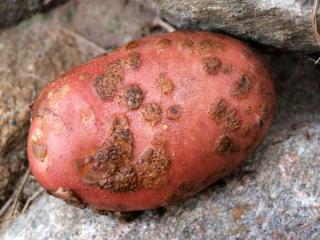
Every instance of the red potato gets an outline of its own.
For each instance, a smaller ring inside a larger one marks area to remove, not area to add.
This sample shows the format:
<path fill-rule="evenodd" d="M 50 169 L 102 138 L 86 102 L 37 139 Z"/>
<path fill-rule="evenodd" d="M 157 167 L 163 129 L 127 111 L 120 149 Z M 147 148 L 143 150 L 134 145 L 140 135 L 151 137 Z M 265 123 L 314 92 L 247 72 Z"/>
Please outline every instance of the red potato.
<path fill-rule="evenodd" d="M 249 47 L 235 39 L 226 36 L 204 32 L 175 32 L 154 36 L 150 36 L 131 42 L 107 55 L 101 56 L 60 76 L 43 90 L 33 106 L 32 118 L 28 141 L 28 155 L 30 166 L 35 177 L 51 194 L 73 205 L 101 210 L 118 211 L 130 211 L 156 208 L 192 196 L 220 178 L 227 175 L 241 164 L 263 139 L 269 127 L 275 105 L 275 94 L 270 74 L 263 62 Z"/>

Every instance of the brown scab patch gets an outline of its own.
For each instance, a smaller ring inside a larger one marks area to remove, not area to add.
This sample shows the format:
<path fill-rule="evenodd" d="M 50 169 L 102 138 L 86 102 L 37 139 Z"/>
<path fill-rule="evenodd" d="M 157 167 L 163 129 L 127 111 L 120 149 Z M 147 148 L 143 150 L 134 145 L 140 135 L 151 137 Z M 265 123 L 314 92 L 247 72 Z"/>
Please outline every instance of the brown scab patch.
<path fill-rule="evenodd" d="M 223 99 L 221 98 L 219 99 L 213 103 L 210 109 L 209 115 L 218 123 L 222 122 L 225 118 L 227 114 L 228 107 L 227 102 Z"/>
<path fill-rule="evenodd" d="M 233 97 L 244 98 L 248 96 L 253 85 L 251 80 L 248 76 L 244 75 L 242 75 L 239 80 L 235 81 L 233 84 L 231 88 L 231 94 Z"/>
<path fill-rule="evenodd" d="M 165 147 L 155 146 L 150 148 L 142 155 L 140 164 L 136 167 L 139 178 L 140 185 L 147 189 L 158 188 L 164 186 L 167 182 L 167 178 L 163 175 L 169 167 L 170 163 L 170 159 L 164 148 Z"/>
<path fill-rule="evenodd" d="M 227 64 L 223 64 L 222 68 L 222 72 L 225 74 L 229 74 L 233 72 L 233 65 L 229 63 Z"/>
<path fill-rule="evenodd" d="M 194 47 L 194 43 L 193 41 L 189 39 L 184 39 L 186 40 L 183 40 L 180 44 L 183 49 L 192 49 Z"/>
<path fill-rule="evenodd" d="M 126 44 L 125 45 L 125 49 L 128 50 L 134 49 L 138 47 L 139 45 L 139 41 L 133 40 L 135 41 L 131 41 Z"/>
<path fill-rule="evenodd" d="M 196 43 L 196 49 L 198 53 L 202 55 L 205 54 L 211 53 L 213 50 L 217 49 L 221 50 L 223 47 L 221 43 L 217 40 L 212 40 L 214 39 L 209 40 L 209 39 L 207 40 L 203 40 Z"/>
<path fill-rule="evenodd" d="M 161 39 L 156 42 L 156 44 L 160 49 L 164 49 L 170 47 L 172 44 L 172 40 L 165 38 Z"/>
<path fill-rule="evenodd" d="M 209 75 L 217 74 L 219 71 L 221 67 L 221 63 L 219 59 L 216 57 L 207 57 L 202 60 L 202 65 L 205 72 Z"/>
<path fill-rule="evenodd" d="M 68 204 L 73 206 L 79 208 L 83 209 L 86 208 L 86 204 L 85 204 L 76 196 L 75 195 L 73 191 L 65 189 L 61 187 L 60 187 L 54 192 L 47 192 L 53 196 L 62 200 Z"/>
<path fill-rule="evenodd" d="M 225 117 L 224 124 L 224 125 L 227 130 L 232 132 L 240 127 L 240 119 L 237 113 L 235 108 L 233 108 L 228 111 Z"/>
<path fill-rule="evenodd" d="M 141 54 L 137 52 L 132 52 L 131 54 L 130 52 L 126 60 L 125 61 L 125 65 L 129 67 L 131 69 L 136 71 L 140 68 L 141 64 Z"/>
<path fill-rule="evenodd" d="M 179 105 L 172 105 L 174 106 L 170 106 L 167 110 L 167 118 L 171 120 L 177 120 L 181 117 L 182 113 L 182 107 Z"/>
<path fill-rule="evenodd" d="M 231 153 L 234 152 L 235 148 L 233 139 L 231 137 L 227 136 L 220 136 L 216 141 L 215 146 L 215 150 L 214 148 L 215 153 L 219 155 L 223 155 L 227 153 Z"/>
<path fill-rule="evenodd" d="M 133 191 L 137 188 L 138 184 L 136 172 L 134 168 L 131 164 L 131 162 L 133 151 L 133 135 L 129 128 L 128 118 L 122 115 L 114 118 L 109 134 L 109 140 L 102 145 L 95 154 L 86 161 L 90 168 L 83 174 L 82 179 L 86 184 L 97 186 L 111 192 L 128 192 Z M 86 166 L 83 167 L 85 170 Z"/>
<path fill-rule="evenodd" d="M 157 78 L 157 84 L 162 94 L 166 94 L 166 95 L 171 93 L 173 91 L 174 87 L 174 85 L 170 79 L 166 77 L 164 73 L 161 73 L 159 76 L 158 80 Z"/>
<path fill-rule="evenodd" d="M 32 146 L 32 151 L 35 157 L 41 160 L 46 157 L 47 152 L 47 148 L 46 145 L 42 144 L 34 143 L 33 141 Z"/>
<path fill-rule="evenodd" d="M 153 126 L 161 120 L 162 111 L 161 107 L 158 103 L 152 102 L 153 103 L 148 103 L 143 106 L 142 114 L 144 119 L 150 123 Z"/>
<path fill-rule="evenodd" d="M 108 66 L 106 72 L 103 74 L 97 76 L 95 80 L 94 85 L 97 95 L 103 100 L 111 100 L 115 95 L 117 91 L 117 87 L 118 85 L 122 80 L 123 79 L 121 66 L 121 61 L 115 61 Z"/>
<path fill-rule="evenodd" d="M 144 95 L 142 90 L 141 89 L 138 85 L 129 85 L 126 89 L 124 95 L 124 100 L 126 105 L 129 110 L 134 110 L 138 109 L 141 105 L 144 99 Z"/>
<path fill-rule="evenodd" d="M 138 186 L 138 181 L 135 169 L 133 167 L 129 166 L 123 166 L 111 177 L 108 180 L 105 184 L 104 188 L 108 189 L 112 189 L 113 192 L 127 192 L 134 191 Z"/>

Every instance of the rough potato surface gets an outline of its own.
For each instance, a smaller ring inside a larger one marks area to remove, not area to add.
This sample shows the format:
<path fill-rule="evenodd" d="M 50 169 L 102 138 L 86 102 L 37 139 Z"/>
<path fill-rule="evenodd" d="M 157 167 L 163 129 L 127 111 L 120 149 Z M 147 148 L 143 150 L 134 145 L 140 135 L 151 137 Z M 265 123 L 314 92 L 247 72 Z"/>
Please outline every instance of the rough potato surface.
<path fill-rule="evenodd" d="M 204 32 L 175 32 L 159 35 L 150 36 L 130 42 L 109 54 L 98 57 L 59 76 L 46 87 L 38 97 L 33 107 L 31 125 L 28 140 L 28 157 L 32 171 L 37 180 L 53 195 L 71 204 L 82 208 L 88 206 L 98 211 L 130 211 L 157 208 L 192 196 L 239 166 L 245 159 L 261 142 L 268 129 L 273 115 L 275 100 L 275 94 L 269 71 L 262 60 L 245 44 L 237 40 L 226 36 Z"/>

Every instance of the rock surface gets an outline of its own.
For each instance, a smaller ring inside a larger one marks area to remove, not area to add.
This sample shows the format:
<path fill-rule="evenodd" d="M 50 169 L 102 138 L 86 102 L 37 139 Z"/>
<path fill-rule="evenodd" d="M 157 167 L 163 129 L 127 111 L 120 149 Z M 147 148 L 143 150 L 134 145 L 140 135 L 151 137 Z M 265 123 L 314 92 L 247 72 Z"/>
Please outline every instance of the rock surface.
<path fill-rule="evenodd" d="M 1 0 L 0 5 L 0 28 L 2 27 L 6 27 L 11 26 L 15 24 L 21 20 L 26 18 L 39 11 L 46 11 L 53 7 L 66 1 L 67 0 Z"/>
<path fill-rule="evenodd" d="M 0 147 L 0 204 L 6 199 L 7 195 L 11 192 L 18 177 L 24 169 L 26 138 L 29 122 L 29 106 L 41 88 L 56 76 L 61 73 L 74 66 L 86 61 L 94 56 L 103 52 L 103 49 L 95 47 L 67 32 L 58 26 L 53 24 L 39 16 L 39 17 L 24 23 L 14 28 L 0 32 L 0 50 L 1 54 L 0 61 Z"/>
<path fill-rule="evenodd" d="M 151 4 L 164 18 L 179 28 L 199 29 L 225 32 L 242 38 L 256 41 L 262 44 L 273 46 L 285 50 L 316 52 L 320 52 L 320 45 L 317 41 L 313 33 L 311 21 L 312 18 L 313 0 L 228 0 L 230 1 L 221 0 L 144 0 Z M 320 17 L 318 17 L 318 25 L 320 25 Z M 320 12 L 320 6 L 318 6 L 318 12 Z"/>
<path fill-rule="evenodd" d="M 21 215 L 12 222 L 9 227 L 0 231 L 0 238 L 6 240 L 23 239 L 27 240 L 38 239 L 173 239 L 320 239 L 320 194 L 318 186 L 320 179 L 320 110 L 319 106 L 320 98 L 319 92 L 320 88 L 319 75 L 320 69 L 304 56 L 288 55 L 278 55 L 276 56 L 267 56 L 272 66 L 278 96 L 277 111 L 276 117 L 267 138 L 252 157 L 237 172 L 213 185 L 208 189 L 200 193 L 196 197 L 178 205 L 168 207 L 165 211 L 146 211 L 135 220 L 130 223 L 124 223 L 111 215 L 102 216 L 94 214 L 90 209 L 80 210 L 67 205 L 61 201 L 45 194 L 35 201 L 27 213 Z"/>
<path fill-rule="evenodd" d="M 149 33 L 150 24 L 156 16 L 154 12 L 144 4 L 140 4 L 135 1 L 129 0 L 90 0 L 90 8 L 87 1 L 75 0 L 69 2 L 63 6 L 53 10 L 50 14 L 54 21 L 64 25 L 64 27 L 76 32 L 87 39 L 104 48 L 113 48 Z"/>

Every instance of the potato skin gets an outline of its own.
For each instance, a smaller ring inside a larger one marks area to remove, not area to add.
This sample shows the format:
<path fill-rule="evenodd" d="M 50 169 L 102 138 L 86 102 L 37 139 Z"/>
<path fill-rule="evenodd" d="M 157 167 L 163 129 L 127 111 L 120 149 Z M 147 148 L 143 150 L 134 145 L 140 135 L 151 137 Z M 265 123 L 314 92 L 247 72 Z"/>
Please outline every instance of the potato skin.
<path fill-rule="evenodd" d="M 222 177 L 227 175 L 240 165 L 262 140 L 268 129 L 273 115 L 275 100 L 275 94 L 270 74 L 263 61 L 246 45 L 235 39 L 222 35 L 205 32 L 176 32 L 151 36 L 132 42 L 106 55 L 98 57 L 60 76 L 46 87 L 38 97 L 33 107 L 30 131 L 28 138 L 28 156 L 31 169 L 38 182 L 52 194 L 75 206 L 82 207 L 88 206 L 98 210 L 121 211 L 130 211 L 157 208 L 192 196 Z"/>

